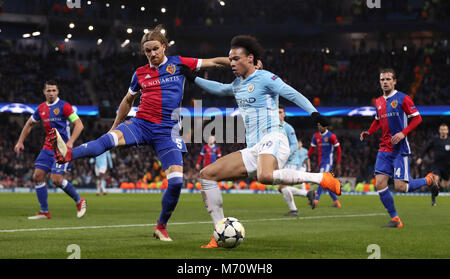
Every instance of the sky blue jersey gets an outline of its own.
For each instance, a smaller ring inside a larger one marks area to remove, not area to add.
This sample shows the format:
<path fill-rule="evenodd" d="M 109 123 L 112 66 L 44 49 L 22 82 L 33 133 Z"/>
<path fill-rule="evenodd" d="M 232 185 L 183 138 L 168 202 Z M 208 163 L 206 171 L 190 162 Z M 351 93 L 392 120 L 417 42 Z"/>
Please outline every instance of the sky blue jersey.
<path fill-rule="evenodd" d="M 109 167 L 112 168 L 113 166 L 111 155 L 109 150 L 108 150 L 103 153 L 95 157 L 95 166 L 98 167 L 107 167 L 109 163 Z"/>
<path fill-rule="evenodd" d="M 254 70 L 256 71 L 245 79 L 238 77 L 230 84 L 225 84 L 196 77 L 194 82 L 201 88 L 210 93 L 223 96 L 228 95 L 234 95 L 245 125 L 246 131 L 246 139 L 247 147 L 252 147 L 262 139 L 267 133 L 277 132 L 285 134 L 285 131 L 280 122 L 278 110 L 279 102 L 279 95 L 293 102 L 310 114 L 317 111 L 308 99 L 283 81 L 277 75 L 265 70 Z"/>

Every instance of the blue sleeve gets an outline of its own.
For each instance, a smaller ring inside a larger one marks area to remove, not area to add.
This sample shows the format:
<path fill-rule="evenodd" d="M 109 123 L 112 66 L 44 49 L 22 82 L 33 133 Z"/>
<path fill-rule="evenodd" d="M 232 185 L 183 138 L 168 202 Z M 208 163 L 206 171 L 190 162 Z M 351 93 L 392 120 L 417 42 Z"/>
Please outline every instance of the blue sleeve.
<path fill-rule="evenodd" d="M 317 110 L 308 99 L 299 92 L 287 84 L 283 81 L 279 77 L 268 72 L 270 74 L 274 76 L 268 78 L 270 79 L 268 83 L 269 88 L 274 92 L 294 103 L 298 106 L 303 109 L 310 114 L 317 111 Z"/>
<path fill-rule="evenodd" d="M 138 80 L 136 73 L 136 71 L 133 75 L 130 85 L 129 90 L 128 92 L 133 95 L 140 91 L 142 88 L 139 83 Z"/>
<path fill-rule="evenodd" d="M 298 151 L 298 141 L 295 132 L 294 128 L 289 124 L 287 123 L 285 123 L 285 129 L 288 139 L 290 148 L 290 152 L 291 156 L 297 149 Z"/>
<path fill-rule="evenodd" d="M 39 121 L 41 119 L 39 113 L 39 108 L 37 108 L 32 115 L 32 120 L 35 122 Z"/>
<path fill-rule="evenodd" d="M 230 84 L 225 84 L 213 81 L 207 80 L 202 78 L 196 77 L 194 81 L 195 84 L 204 90 L 212 94 L 223 96 L 232 96 L 233 94 L 232 85 Z"/>

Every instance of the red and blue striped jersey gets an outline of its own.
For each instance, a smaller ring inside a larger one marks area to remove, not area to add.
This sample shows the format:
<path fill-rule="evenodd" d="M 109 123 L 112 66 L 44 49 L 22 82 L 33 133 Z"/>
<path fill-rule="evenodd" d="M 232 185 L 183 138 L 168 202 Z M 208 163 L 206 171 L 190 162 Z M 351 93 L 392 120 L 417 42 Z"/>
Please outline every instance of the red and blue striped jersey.
<path fill-rule="evenodd" d="M 42 120 L 45 129 L 46 137 L 43 149 L 52 151 L 52 145 L 48 140 L 49 132 L 52 128 L 56 128 L 65 142 L 67 142 L 70 137 L 70 123 L 68 119 L 71 114 L 75 113 L 71 105 L 65 101 L 61 100 L 57 98 L 54 103 L 50 104 L 46 102 L 41 103 L 31 116 L 32 121 L 37 122 Z"/>
<path fill-rule="evenodd" d="M 221 157 L 221 153 L 220 149 L 216 145 L 210 146 L 207 144 L 205 144 L 202 149 L 200 153 L 200 155 L 197 161 L 197 164 L 200 164 L 203 158 L 203 167 L 205 167 L 213 163 L 219 158 Z"/>
<path fill-rule="evenodd" d="M 391 137 L 395 135 L 396 133 L 401 132 L 408 126 L 408 118 L 410 118 L 419 115 L 419 113 L 410 97 L 402 92 L 395 91 L 387 97 L 381 96 L 376 99 L 376 114 L 375 119 L 378 120 L 382 131 L 382 135 L 380 139 L 380 146 L 379 151 L 386 152 L 400 152 L 400 154 L 410 154 L 411 152 L 407 136 L 404 139 L 394 146 L 391 142 Z"/>
<path fill-rule="evenodd" d="M 167 56 L 159 66 L 155 66 L 148 64 L 137 69 L 133 75 L 129 89 L 130 94 L 142 93 L 136 117 L 155 123 L 160 124 L 165 127 L 172 127 L 179 122 L 179 116 L 172 116 L 173 111 L 180 108 L 183 93 L 185 77 L 179 71 L 177 64 L 186 64 L 191 70 L 200 69 L 202 59 L 192 58 L 187 58 L 179 56 Z"/>
<path fill-rule="evenodd" d="M 308 157 L 310 157 L 314 151 L 315 147 L 317 147 L 318 162 L 318 166 L 321 166 L 323 164 L 333 164 L 333 152 L 335 147 L 338 148 L 338 154 L 337 162 L 340 163 L 341 159 L 340 144 L 335 134 L 327 130 L 324 134 L 317 132 L 313 135 L 310 149 L 308 153 Z"/>

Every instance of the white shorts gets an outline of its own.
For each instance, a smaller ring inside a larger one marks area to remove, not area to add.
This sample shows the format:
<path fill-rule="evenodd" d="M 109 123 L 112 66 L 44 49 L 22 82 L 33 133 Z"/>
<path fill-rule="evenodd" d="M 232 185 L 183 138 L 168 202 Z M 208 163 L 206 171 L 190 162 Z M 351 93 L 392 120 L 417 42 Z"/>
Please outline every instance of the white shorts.
<path fill-rule="evenodd" d="M 99 167 L 95 167 L 95 173 L 97 177 L 101 172 L 102 174 L 106 173 L 107 168 L 106 166 L 103 166 Z"/>
<path fill-rule="evenodd" d="M 285 165 L 290 155 L 290 151 L 288 139 L 286 135 L 281 133 L 274 132 L 265 135 L 258 143 L 251 147 L 240 150 L 244 164 L 246 168 L 247 172 L 250 177 L 256 175 L 257 167 L 258 156 L 262 154 L 272 154 L 277 160 L 279 169 L 282 169 Z"/>
<path fill-rule="evenodd" d="M 302 166 L 299 170 L 299 171 L 306 172 L 307 168 L 306 170 L 306 167 Z"/>

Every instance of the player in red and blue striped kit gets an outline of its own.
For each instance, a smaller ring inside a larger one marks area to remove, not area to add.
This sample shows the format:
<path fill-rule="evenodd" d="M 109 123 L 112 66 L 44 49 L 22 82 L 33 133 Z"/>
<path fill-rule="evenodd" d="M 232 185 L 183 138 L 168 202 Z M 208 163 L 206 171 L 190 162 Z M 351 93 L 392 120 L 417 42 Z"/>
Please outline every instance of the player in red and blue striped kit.
<path fill-rule="evenodd" d="M 318 131 L 313 135 L 311 145 L 307 155 L 309 159 L 317 147 L 317 154 L 318 160 L 319 172 L 331 172 L 333 165 L 333 152 L 336 147 L 337 154 L 337 160 L 336 171 L 340 173 L 341 165 L 341 157 L 342 151 L 338 140 L 335 134 L 328 130 L 326 126 L 318 125 Z M 313 209 L 317 207 L 321 195 L 325 190 L 319 185 L 316 191 L 316 195 L 315 197 L 314 204 L 311 205 Z M 336 195 L 330 191 L 329 192 L 330 196 L 333 201 L 333 207 L 341 208 L 341 205 Z"/>
<path fill-rule="evenodd" d="M 396 81 L 395 70 L 388 68 L 380 71 L 380 85 L 384 94 L 376 99 L 376 114 L 375 119 L 368 131 L 363 131 L 360 136 L 360 140 L 362 141 L 381 128 L 380 146 L 375 165 L 375 170 L 376 188 L 378 192 L 382 203 L 390 215 L 391 219 L 384 227 L 395 228 L 402 228 L 403 224 L 400 219 L 396 211 L 393 198 L 388 187 L 388 179 L 393 177 L 395 190 L 402 192 L 410 192 L 418 190 L 423 186 L 428 185 L 434 196 L 439 193 L 439 189 L 432 173 L 429 173 L 425 178 L 413 179 L 410 178 L 409 164 L 409 157 L 411 153 L 407 135 L 421 123 L 422 119 L 411 98 L 407 95 L 399 91 L 395 90 Z M 411 119 L 408 125 L 408 118 L 412 118 Z"/>
<path fill-rule="evenodd" d="M 210 136 L 208 140 L 208 144 L 206 144 L 203 146 L 197 161 L 196 165 L 196 169 L 199 170 L 201 169 L 201 164 L 203 160 L 203 168 L 213 163 L 222 156 L 221 152 L 219 147 L 215 145 L 215 138 L 214 136 Z"/>
<path fill-rule="evenodd" d="M 85 157 L 94 157 L 116 146 L 129 146 L 152 145 L 157 154 L 168 179 L 168 187 L 162 198 L 162 210 L 154 231 L 154 236 L 163 241 L 172 241 L 167 232 L 166 225 L 177 204 L 183 182 L 183 163 L 182 152 L 186 152 L 186 146 L 179 134 L 180 126 L 179 110 L 183 94 L 185 78 L 180 72 L 179 64 L 185 64 L 192 70 L 197 70 L 201 68 L 222 67 L 230 67 L 228 57 L 220 57 L 209 59 L 186 58 L 179 56 L 166 56 L 165 51 L 170 45 L 162 32 L 162 26 L 158 26 L 153 30 L 143 35 L 141 42 L 141 48 L 149 63 L 137 69 L 133 75 L 128 92 L 120 104 L 117 116 L 110 131 L 94 141 L 89 142 L 72 149 L 66 146 L 56 131 L 52 135 L 56 159 L 60 162 L 66 162 Z M 125 120 L 139 92 L 141 95 L 141 102 L 135 117 Z"/>
<path fill-rule="evenodd" d="M 40 206 L 40 211 L 37 215 L 29 217 L 29 219 L 49 219 L 50 215 L 47 201 L 48 195 L 45 179 L 48 172 L 51 172 L 50 179 L 56 186 L 61 188 L 66 193 L 75 201 L 77 208 L 77 217 L 80 218 L 86 213 L 86 201 L 78 195 L 74 187 L 68 180 L 64 179 L 64 174 L 69 171 L 71 167 L 71 163 L 58 164 L 55 160 L 51 144 L 49 141 L 49 132 L 53 129 L 58 130 L 61 135 L 63 141 L 71 148 L 83 129 L 83 124 L 75 112 L 70 104 L 58 98 L 59 90 L 55 81 L 50 81 L 45 82 L 43 92 L 47 101 L 40 104 L 36 110 L 28 120 L 23 128 L 17 143 L 13 149 L 18 155 L 24 148 L 24 141 L 30 132 L 33 126 L 41 120 L 44 125 L 46 136 L 45 142 L 42 150 L 35 161 L 35 170 L 33 175 L 33 179 L 35 183 L 35 188 Z M 69 121 L 75 125 L 71 136 Z"/>

